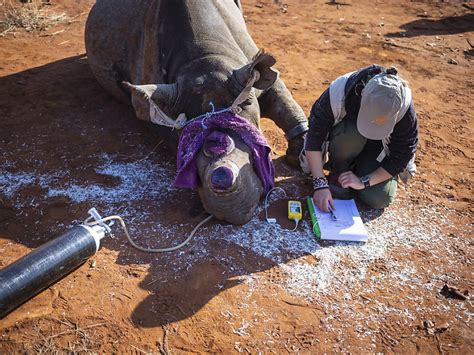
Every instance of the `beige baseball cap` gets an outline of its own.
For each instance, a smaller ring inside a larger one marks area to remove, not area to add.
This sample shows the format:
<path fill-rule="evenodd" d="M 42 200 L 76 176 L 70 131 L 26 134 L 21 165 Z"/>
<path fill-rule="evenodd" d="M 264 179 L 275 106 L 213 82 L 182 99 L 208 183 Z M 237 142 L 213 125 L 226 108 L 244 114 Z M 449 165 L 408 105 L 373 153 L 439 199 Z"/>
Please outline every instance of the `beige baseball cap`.
<path fill-rule="evenodd" d="M 385 73 L 381 73 L 372 78 L 366 85 L 362 91 L 360 108 L 357 119 L 357 128 L 360 134 L 369 139 L 376 140 L 380 140 L 389 136 L 393 130 L 396 123 L 398 115 L 403 105 L 406 93 L 406 89 L 403 81 L 395 75 Z"/>

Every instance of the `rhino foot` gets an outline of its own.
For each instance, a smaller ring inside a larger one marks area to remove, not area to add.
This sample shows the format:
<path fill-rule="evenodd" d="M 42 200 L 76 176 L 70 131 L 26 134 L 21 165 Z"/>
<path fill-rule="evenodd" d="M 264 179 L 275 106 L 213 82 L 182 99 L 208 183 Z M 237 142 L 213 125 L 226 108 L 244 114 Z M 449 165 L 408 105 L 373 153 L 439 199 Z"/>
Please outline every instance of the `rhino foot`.
<path fill-rule="evenodd" d="M 286 154 L 285 159 L 286 163 L 293 167 L 298 168 L 300 168 L 300 165 L 299 156 L 301 152 L 304 147 L 304 133 L 302 134 L 297 136 L 288 141 L 288 147 L 286 151 Z"/>

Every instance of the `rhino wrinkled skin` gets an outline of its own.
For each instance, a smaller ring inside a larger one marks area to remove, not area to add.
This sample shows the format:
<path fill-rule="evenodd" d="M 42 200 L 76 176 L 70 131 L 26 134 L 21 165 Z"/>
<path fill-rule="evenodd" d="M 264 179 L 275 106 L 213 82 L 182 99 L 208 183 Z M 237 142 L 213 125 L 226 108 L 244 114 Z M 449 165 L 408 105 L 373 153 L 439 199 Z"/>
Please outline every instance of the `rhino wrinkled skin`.
<path fill-rule="evenodd" d="M 133 106 L 138 118 L 150 121 L 150 100 L 167 115 L 175 120 L 183 112 L 188 120 L 209 111 L 209 102 L 220 108 L 230 107 L 242 90 L 252 74 L 248 65 L 259 50 L 247 31 L 239 1 L 223 0 L 98 0 L 91 10 L 86 25 L 85 40 L 89 64 L 95 76 L 102 86 L 117 99 Z M 210 148 L 206 155 L 203 148 L 196 157 L 200 181 L 199 193 L 205 209 L 218 218 L 236 224 L 243 224 L 250 220 L 263 192 L 261 183 L 253 170 L 250 150 L 239 137 L 223 130 L 227 134 L 225 154 L 213 154 Z M 247 100 L 240 104 L 240 115 L 258 128 L 261 116 L 270 117 L 285 133 L 307 120 L 304 113 L 282 81 L 270 67 L 265 68 L 265 62 L 258 69 L 260 78 L 254 85 Z M 289 141 L 289 151 L 294 158 L 302 147 L 302 134 Z M 176 138 L 177 131 L 165 128 L 166 135 Z M 125 87 L 124 81 L 132 84 Z"/>

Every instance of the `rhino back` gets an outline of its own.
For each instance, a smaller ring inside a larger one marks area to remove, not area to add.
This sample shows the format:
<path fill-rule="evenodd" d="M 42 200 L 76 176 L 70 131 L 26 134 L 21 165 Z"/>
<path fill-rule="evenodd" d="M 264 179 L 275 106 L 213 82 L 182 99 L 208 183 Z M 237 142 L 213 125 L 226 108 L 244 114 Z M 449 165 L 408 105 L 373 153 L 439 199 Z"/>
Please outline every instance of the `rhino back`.
<path fill-rule="evenodd" d="M 94 74 L 103 87 L 121 101 L 130 102 L 129 95 L 122 90 L 120 82 L 124 80 L 132 80 L 133 65 L 141 47 L 145 46 L 144 29 L 143 24 L 148 12 L 158 8 L 160 0 L 98 0 L 91 10 L 86 23 L 85 36 L 85 44 L 89 63 Z"/>
<path fill-rule="evenodd" d="M 243 64 L 257 52 L 257 48 L 247 31 L 240 9 L 233 0 L 215 0 L 209 1 L 193 0 L 98 0 L 92 9 L 87 20 L 85 38 L 89 62 L 94 73 L 98 80 L 109 92 L 122 101 L 129 101 L 128 95 L 124 93 L 119 84 L 124 79 L 136 84 L 167 83 L 175 81 L 178 76 L 182 75 L 188 63 L 210 55 L 219 56 L 235 65 Z"/>
<path fill-rule="evenodd" d="M 162 1 L 161 14 L 160 38 L 164 70 L 168 81 L 174 81 L 188 63 L 209 56 L 218 56 L 223 61 L 228 61 L 234 65 L 244 65 L 258 50 L 247 30 L 240 8 L 231 0 L 215 0 L 211 1 L 190 0 L 186 1 Z"/>

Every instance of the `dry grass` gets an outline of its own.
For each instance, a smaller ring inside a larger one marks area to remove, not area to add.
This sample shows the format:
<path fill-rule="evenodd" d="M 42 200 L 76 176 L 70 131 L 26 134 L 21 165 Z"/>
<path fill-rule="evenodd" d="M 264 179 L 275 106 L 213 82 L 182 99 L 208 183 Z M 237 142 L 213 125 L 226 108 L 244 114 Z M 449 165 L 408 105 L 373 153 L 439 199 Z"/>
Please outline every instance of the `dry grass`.
<path fill-rule="evenodd" d="M 71 19 L 64 13 L 59 14 L 52 12 L 50 8 L 43 2 L 39 0 L 32 0 L 30 3 L 13 4 L 10 0 L 10 4 L 5 4 L 5 10 L 4 19 L 0 23 L 0 36 L 4 36 L 9 33 L 13 33 L 19 29 L 24 29 L 29 32 L 34 31 L 42 31 L 46 30 L 51 26 L 61 23 L 67 22 Z"/>
<path fill-rule="evenodd" d="M 33 324 L 34 333 L 28 336 L 28 341 L 24 343 L 25 353 L 32 352 L 38 354 L 48 353 L 49 354 L 61 354 L 66 353 L 70 354 L 85 353 L 96 353 L 100 346 L 100 336 L 92 330 L 98 327 L 103 327 L 107 324 L 106 322 L 88 325 L 83 327 L 68 319 L 49 318 L 44 322 Z"/>

